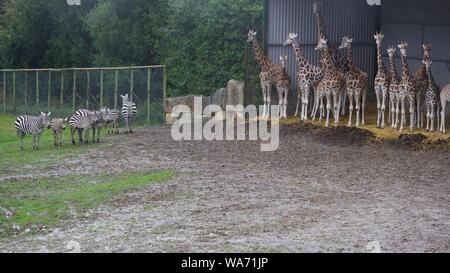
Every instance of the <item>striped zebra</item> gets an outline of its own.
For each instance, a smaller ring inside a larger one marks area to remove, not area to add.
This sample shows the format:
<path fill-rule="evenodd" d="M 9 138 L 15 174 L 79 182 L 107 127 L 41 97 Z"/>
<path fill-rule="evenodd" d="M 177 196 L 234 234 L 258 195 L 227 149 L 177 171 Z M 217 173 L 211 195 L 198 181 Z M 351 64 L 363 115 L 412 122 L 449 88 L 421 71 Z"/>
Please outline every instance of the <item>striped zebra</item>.
<path fill-rule="evenodd" d="M 129 100 L 128 94 L 124 95 L 121 95 L 122 99 L 122 106 L 121 113 L 124 118 L 125 122 L 125 134 L 129 133 L 133 133 L 131 128 L 130 125 L 131 121 L 135 118 L 137 113 L 137 109 L 136 104 Z"/>
<path fill-rule="evenodd" d="M 90 131 L 98 122 L 98 120 L 102 118 L 103 113 L 101 111 L 97 111 L 91 112 L 92 111 L 88 111 L 83 113 L 85 115 L 77 115 L 75 114 L 70 118 L 69 123 L 70 127 L 71 125 L 71 136 L 72 144 L 76 144 L 74 139 L 74 135 L 75 131 L 78 131 L 79 141 L 80 145 L 81 144 L 83 143 L 82 136 L 82 132 L 85 131 L 85 144 L 87 144 L 90 142 L 88 140 Z M 80 111 L 79 114 L 81 113 Z"/>
<path fill-rule="evenodd" d="M 110 112 L 110 116 L 109 120 L 107 120 L 108 131 L 108 135 L 113 134 L 118 134 L 119 132 L 119 131 L 120 111 L 116 109 L 112 109 Z"/>
<path fill-rule="evenodd" d="M 91 127 L 93 132 L 93 142 L 98 141 L 96 142 L 100 142 L 99 139 L 102 127 L 105 124 L 109 121 L 111 113 L 111 110 L 106 108 L 102 108 L 97 112 L 101 112 L 101 113 L 96 123 Z M 90 114 L 94 114 L 94 111 L 92 111 L 85 109 L 78 109 L 74 114 L 74 115 L 81 116 L 87 116 Z M 96 138 L 96 131 L 97 133 L 97 139 Z"/>
<path fill-rule="evenodd" d="M 17 134 L 21 142 L 20 147 L 22 150 L 24 149 L 23 144 L 23 140 L 26 134 L 31 134 L 33 137 L 33 149 L 39 149 L 39 143 L 41 135 L 45 128 L 50 125 L 50 118 L 51 112 L 47 113 L 41 112 L 41 115 L 37 117 L 33 116 L 24 115 L 17 117 L 15 122 L 15 126 L 17 130 Z"/>

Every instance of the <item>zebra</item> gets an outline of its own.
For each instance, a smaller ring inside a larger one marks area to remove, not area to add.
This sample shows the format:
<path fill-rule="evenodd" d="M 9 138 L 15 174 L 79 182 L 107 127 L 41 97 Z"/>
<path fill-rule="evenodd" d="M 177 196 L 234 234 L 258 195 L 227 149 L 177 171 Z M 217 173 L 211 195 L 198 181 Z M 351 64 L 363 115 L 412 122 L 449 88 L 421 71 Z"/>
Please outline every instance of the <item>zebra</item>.
<path fill-rule="evenodd" d="M 107 120 L 108 131 L 108 135 L 113 134 L 118 134 L 119 132 L 119 125 L 120 115 L 120 111 L 116 109 L 112 109 L 110 112 L 110 116 L 109 120 Z"/>
<path fill-rule="evenodd" d="M 17 130 L 17 134 L 21 141 L 20 148 L 24 150 L 23 140 L 26 134 L 32 134 L 33 138 L 33 149 L 38 151 L 39 147 L 39 143 L 41 135 L 45 128 L 45 127 L 49 127 L 50 123 L 50 118 L 51 112 L 47 113 L 41 112 L 40 116 L 33 116 L 23 115 L 16 118 L 15 122 L 15 126 Z"/>
<path fill-rule="evenodd" d="M 79 144 L 83 143 L 82 136 L 83 129 L 85 132 L 85 144 L 89 143 L 88 139 L 89 137 L 90 129 L 92 129 L 97 124 L 98 120 L 102 118 L 103 113 L 100 111 L 95 111 L 93 112 L 89 111 L 82 115 L 77 115 L 75 114 L 70 118 L 69 123 L 70 127 L 71 125 L 71 135 L 72 145 L 76 145 L 74 138 L 74 135 L 75 131 L 78 131 L 79 139 Z"/>
<path fill-rule="evenodd" d="M 97 121 L 91 128 L 92 128 L 93 134 L 92 138 L 94 143 L 97 140 L 98 144 L 100 141 L 99 139 L 100 135 L 102 126 L 109 121 L 111 113 L 111 110 L 108 108 L 102 108 L 97 112 L 101 112 L 101 114 Z M 81 116 L 89 116 L 87 115 L 92 114 L 95 112 L 85 109 L 78 109 L 74 114 L 74 115 Z M 97 138 L 96 140 L 95 136 L 97 131 Z"/>
<path fill-rule="evenodd" d="M 131 120 L 135 118 L 137 113 L 137 109 L 136 104 L 129 100 L 128 94 L 124 94 L 126 95 L 121 95 L 122 101 L 122 106 L 121 113 L 124 118 L 125 122 L 125 134 L 129 133 L 133 133 L 133 132 L 130 126 Z"/>
<path fill-rule="evenodd" d="M 62 133 L 65 129 L 65 124 L 67 123 L 68 119 L 69 118 L 63 118 L 65 119 L 59 118 L 55 118 L 57 119 L 52 119 L 49 127 L 50 127 L 53 132 L 54 145 L 57 149 L 58 148 L 62 146 Z"/>

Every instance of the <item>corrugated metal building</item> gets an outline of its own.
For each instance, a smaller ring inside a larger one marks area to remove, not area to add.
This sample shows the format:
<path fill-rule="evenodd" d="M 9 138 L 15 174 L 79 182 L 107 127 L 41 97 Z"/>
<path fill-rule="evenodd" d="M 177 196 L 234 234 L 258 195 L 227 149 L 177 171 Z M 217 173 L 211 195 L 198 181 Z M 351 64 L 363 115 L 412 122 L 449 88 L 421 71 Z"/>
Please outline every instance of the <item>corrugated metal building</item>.
<path fill-rule="evenodd" d="M 413 72 L 420 64 L 422 55 L 421 46 L 423 42 L 430 42 L 434 45 L 432 54 L 434 62 L 433 72 L 438 82 L 441 86 L 450 82 L 450 1 L 446 0 L 382 0 L 381 6 L 368 5 L 366 0 L 322 0 L 322 8 L 328 39 L 335 45 L 340 44 L 342 37 L 348 34 L 354 41 L 354 56 L 359 67 L 368 73 L 371 79 L 370 85 L 372 86 L 376 71 L 376 46 L 373 36 L 377 30 L 382 30 L 385 34 L 383 53 L 388 46 L 395 46 L 402 40 L 409 42 L 410 54 L 410 67 Z M 316 20 L 312 11 L 313 0 L 266 0 L 264 41 L 267 54 L 274 62 L 278 62 L 280 53 L 286 53 L 289 57 L 289 73 L 294 78 L 296 72 L 295 57 L 292 47 L 283 47 L 283 43 L 286 38 L 288 32 L 297 32 L 302 43 L 304 56 L 314 63 L 318 64 L 319 54 L 313 50 L 318 40 Z M 398 68 L 400 71 L 400 55 L 398 55 Z M 291 97 L 295 97 L 294 91 Z M 293 86 L 295 82 L 293 78 Z"/>

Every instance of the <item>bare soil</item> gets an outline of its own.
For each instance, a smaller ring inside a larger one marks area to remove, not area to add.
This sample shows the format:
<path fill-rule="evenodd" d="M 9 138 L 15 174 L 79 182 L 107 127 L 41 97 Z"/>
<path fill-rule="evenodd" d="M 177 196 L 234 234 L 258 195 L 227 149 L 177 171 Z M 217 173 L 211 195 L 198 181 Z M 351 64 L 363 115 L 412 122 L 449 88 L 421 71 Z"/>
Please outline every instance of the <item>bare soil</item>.
<path fill-rule="evenodd" d="M 222 142 L 192 141 L 176 142 L 171 139 L 169 126 L 161 126 L 138 130 L 134 135 L 106 138 L 107 144 L 78 158 L 67 158 L 48 168 L 43 176 L 84 173 L 149 172 L 169 168 L 178 172 L 176 178 L 125 194 L 86 215 L 86 220 L 67 224 L 45 234 L 19 236 L 0 240 L 0 252 L 69 252 L 75 241 L 83 252 L 221 252 L 235 251 L 252 252 L 369 252 L 368 245 L 379 245 L 384 252 L 450 252 L 450 151 L 447 144 L 438 149 L 425 150 L 413 148 L 410 141 L 378 142 L 370 131 L 343 127 L 322 129 L 310 124 L 296 124 L 281 127 L 279 151 L 270 153 L 260 152 L 260 143 L 245 141 Z M 35 175 L 37 170 L 30 168 L 16 176 Z"/>

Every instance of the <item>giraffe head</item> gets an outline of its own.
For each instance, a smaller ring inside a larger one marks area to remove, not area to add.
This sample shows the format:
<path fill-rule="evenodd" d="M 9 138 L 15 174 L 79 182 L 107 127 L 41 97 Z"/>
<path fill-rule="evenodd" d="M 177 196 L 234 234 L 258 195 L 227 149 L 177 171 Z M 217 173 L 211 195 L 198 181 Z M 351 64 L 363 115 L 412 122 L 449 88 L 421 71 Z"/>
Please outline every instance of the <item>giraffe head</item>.
<path fill-rule="evenodd" d="M 248 37 L 247 42 L 252 42 L 256 40 L 256 38 L 257 32 L 255 30 L 251 29 L 250 29 L 248 33 Z"/>
<path fill-rule="evenodd" d="M 396 48 L 391 46 L 391 47 L 388 48 L 387 51 L 390 58 L 393 58 L 395 54 L 396 50 Z"/>
<path fill-rule="evenodd" d="M 377 32 L 374 36 L 375 41 L 376 39 L 376 43 L 379 47 L 382 43 L 382 41 L 384 37 L 384 33 L 383 35 L 382 32 Z"/>
<path fill-rule="evenodd" d="M 294 44 L 294 43 L 297 39 L 298 38 L 298 34 L 294 33 L 288 33 L 288 36 L 286 40 L 283 44 L 285 46 L 291 45 Z"/>
<path fill-rule="evenodd" d="M 318 0 L 314 0 L 313 5 L 313 11 L 314 15 L 318 15 L 320 12 L 320 1 Z"/>
<path fill-rule="evenodd" d="M 327 43 L 328 43 L 327 39 L 321 38 L 323 39 L 319 39 L 318 44 L 315 49 L 316 50 L 318 50 L 319 51 L 327 48 Z"/>
<path fill-rule="evenodd" d="M 402 56 L 407 56 L 408 45 L 409 44 L 405 42 L 401 42 L 398 46 L 398 47 L 400 50 Z"/>
<path fill-rule="evenodd" d="M 427 43 L 429 44 L 423 44 L 423 50 L 424 58 L 423 56 L 424 60 L 432 59 L 431 58 L 431 50 L 432 46 L 431 43 Z"/>
<path fill-rule="evenodd" d="M 287 63 L 288 57 L 286 54 L 281 54 L 280 56 L 280 60 L 282 67 L 286 68 L 287 67 Z"/>
<path fill-rule="evenodd" d="M 342 42 L 340 46 L 339 45 L 339 49 L 342 49 L 351 47 L 351 45 L 353 41 L 354 40 L 348 37 L 349 36 L 345 36 L 342 38 Z"/>
<path fill-rule="evenodd" d="M 427 58 L 422 61 L 423 63 L 424 65 L 425 63 L 426 68 L 429 69 L 431 68 L 432 61 L 431 58 Z"/>

